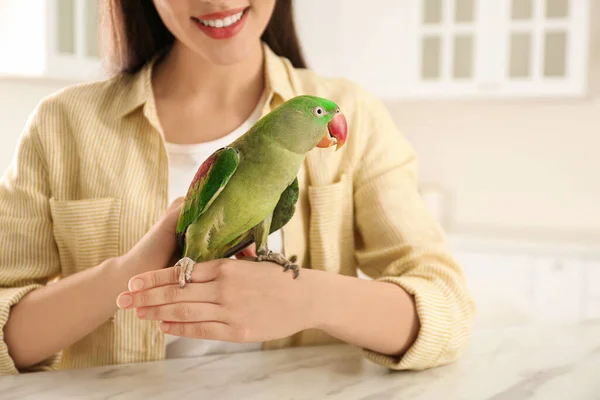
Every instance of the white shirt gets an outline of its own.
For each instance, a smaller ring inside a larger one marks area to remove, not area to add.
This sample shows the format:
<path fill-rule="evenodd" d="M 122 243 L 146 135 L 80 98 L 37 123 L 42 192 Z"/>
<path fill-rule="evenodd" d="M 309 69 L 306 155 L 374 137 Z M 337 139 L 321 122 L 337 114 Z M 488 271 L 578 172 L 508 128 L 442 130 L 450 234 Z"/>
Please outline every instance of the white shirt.
<path fill-rule="evenodd" d="M 197 144 L 183 144 L 165 143 L 169 160 L 169 204 L 177 197 L 185 196 L 196 172 L 201 165 L 214 151 L 231 143 L 245 133 L 260 117 L 265 99 L 264 95 L 249 118 L 241 125 L 233 131 L 225 136 L 216 140 Z M 208 354 L 227 353 L 256 350 L 261 349 L 261 343 L 233 343 L 181 337 L 165 334 L 166 348 L 166 358 L 175 358 L 199 356 Z M 278 231 L 271 234 L 268 243 L 271 251 L 282 252 L 282 233 Z"/>

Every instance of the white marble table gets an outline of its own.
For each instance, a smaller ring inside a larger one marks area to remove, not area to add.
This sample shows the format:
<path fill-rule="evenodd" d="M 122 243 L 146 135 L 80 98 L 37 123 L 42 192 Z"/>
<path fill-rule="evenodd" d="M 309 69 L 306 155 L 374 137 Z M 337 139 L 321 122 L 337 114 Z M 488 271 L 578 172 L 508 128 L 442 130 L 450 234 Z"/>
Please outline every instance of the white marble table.
<path fill-rule="evenodd" d="M 74 398 L 97 399 L 261 399 L 348 399 L 383 400 L 389 399 L 482 400 L 519 400 L 523 399 L 564 400 L 600 399 L 600 322 L 568 327 L 549 326 L 480 331 L 475 333 L 465 356 L 455 364 L 420 372 L 391 372 L 363 359 L 358 350 L 347 346 L 329 346 L 216 356 L 141 364 L 0 377 L 0 399 L 70 399 Z"/>

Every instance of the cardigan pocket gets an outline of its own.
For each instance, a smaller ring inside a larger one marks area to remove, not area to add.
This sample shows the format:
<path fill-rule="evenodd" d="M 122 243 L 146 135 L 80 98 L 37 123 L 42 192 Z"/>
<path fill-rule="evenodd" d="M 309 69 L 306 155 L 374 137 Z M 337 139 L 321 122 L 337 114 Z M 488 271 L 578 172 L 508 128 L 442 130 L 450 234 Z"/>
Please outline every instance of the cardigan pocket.
<path fill-rule="evenodd" d="M 53 222 L 53 229 L 61 263 L 62 275 L 67 276 L 79 271 L 98 265 L 107 259 L 118 256 L 120 231 L 121 201 L 117 198 L 106 197 L 101 198 L 61 201 L 50 199 L 50 205 Z"/>
<path fill-rule="evenodd" d="M 308 197 L 310 205 L 309 240 L 311 268 L 338 273 L 343 269 L 348 271 L 352 267 L 354 239 L 353 228 L 353 197 L 352 180 L 347 174 L 343 174 L 338 181 L 331 184 L 312 186 L 308 185 Z"/>

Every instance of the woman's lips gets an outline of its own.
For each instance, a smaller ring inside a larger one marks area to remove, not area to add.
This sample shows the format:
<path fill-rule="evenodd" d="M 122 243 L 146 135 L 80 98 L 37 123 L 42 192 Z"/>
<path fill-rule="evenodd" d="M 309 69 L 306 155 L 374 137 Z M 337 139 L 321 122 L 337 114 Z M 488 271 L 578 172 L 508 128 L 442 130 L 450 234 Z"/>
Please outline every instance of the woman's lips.
<path fill-rule="evenodd" d="M 239 13 L 244 11 L 249 7 L 243 7 L 241 8 L 233 9 L 205 14 L 197 17 L 196 18 L 200 20 L 210 20 L 223 19 L 229 16 L 231 16 Z"/>
<path fill-rule="evenodd" d="M 226 39 L 234 36 L 241 31 L 247 18 L 248 12 L 248 8 L 243 8 L 239 9 L 234 9 L 221 12 L 206 14 L 199 17 L 191 17 L 197 27 L 208 36 L 214 39 Z"/>

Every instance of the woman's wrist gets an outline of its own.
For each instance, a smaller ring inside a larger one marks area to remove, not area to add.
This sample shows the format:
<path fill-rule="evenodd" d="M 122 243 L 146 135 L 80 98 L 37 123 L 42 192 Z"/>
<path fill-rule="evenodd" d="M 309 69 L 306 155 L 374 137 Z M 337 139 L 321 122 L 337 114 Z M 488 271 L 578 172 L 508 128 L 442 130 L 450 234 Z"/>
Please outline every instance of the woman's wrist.
<path fill-rule="evenodd" d="M 139 274 L 167 267 L 168 265 L 160 263 L 150 262 L 144 257 L 139 256 L 138 252 L 130 252 L 114 258 L 107 260 L 112 273 L 115 276 L 126 277 L 127 280 L 132 277 Z"/>
<path fill-rule="evenodd" d="M 340 279 L 344 277 L 327 273 L 323 271 L 308 269 L 302 270 L 297 282 L 291 283 L 300 283 L 297 288 L 296 295 L 299 300 L 298 303 L 302 305 L 303 310 L 302 314 L 308 329 L 319 329 L 328 332 L 331 324 L 335 324 L 335 315 L 339 310 L 340 304 L 340 300 L 338 296 Z"/>
<path fill-rule="evenodd" d="M 415 340 L 419 329 L 419 323 L 413 298 L 400 287 L 392 283 L 372 281 L 314 270 L 307 270 L 305 288 L 301 288 L 300 302 L 306 304 L 305 313 L 310 328 L 319 329 L 340 340 L 386 354 L 398 356 L 405 352 Z"/>
<path fill-rule="evenodd" d="M 103 275 L 105 275 L 108 282 L 112 282 L 118 292 L 119 293 L 127 289 L 129 279 L 139 273 L 145 272 L 141 266 L 134 262 L 126 255 L 121 256 L 108 259 L 99 266 L 103 271 Z"/>

